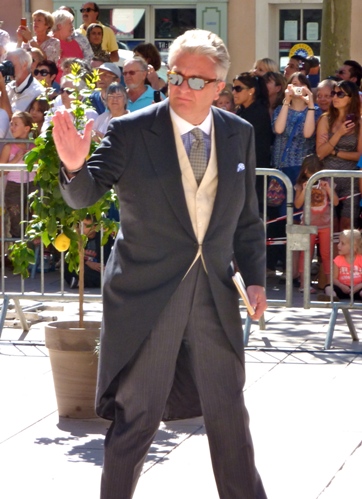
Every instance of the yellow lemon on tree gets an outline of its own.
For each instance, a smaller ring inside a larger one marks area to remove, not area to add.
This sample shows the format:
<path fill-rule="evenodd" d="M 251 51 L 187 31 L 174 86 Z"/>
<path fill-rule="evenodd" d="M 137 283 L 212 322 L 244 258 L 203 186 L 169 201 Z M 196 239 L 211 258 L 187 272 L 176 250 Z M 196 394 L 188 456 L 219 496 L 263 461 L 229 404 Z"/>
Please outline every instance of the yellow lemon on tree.
<path fill-rule="evenodd" d="M 53 243 L 54 247 L 60 252 L 63 252 L 68 250 L 70 245 L 70 240 L 64 233 L 60 233 L 56 238 Z"/>

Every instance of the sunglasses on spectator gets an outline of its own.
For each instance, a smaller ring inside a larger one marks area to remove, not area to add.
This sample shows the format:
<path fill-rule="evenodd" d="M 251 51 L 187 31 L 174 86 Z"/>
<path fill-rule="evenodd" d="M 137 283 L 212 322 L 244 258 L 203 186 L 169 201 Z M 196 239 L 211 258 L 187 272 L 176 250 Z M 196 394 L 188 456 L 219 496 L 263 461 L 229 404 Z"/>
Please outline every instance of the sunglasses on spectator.
<path fill-rule="evenodd" d="M 129 71 L 123 71 L 123 76 L 128 76 L 126 75 L 135 76 L 136 72 L 142 72 L 147 70 L 131 70 Z"/>
<path fill-rule="evenodd" d="M 244 90 L 248 90 L 248 88 L 246 87 L 241 86 L 237 85 L 239 86 L 234 86 L 232 87 L 232 91 L 234 91 L 238 93 L 239 93 Z"/>
<path fill-rule="evenodd" d="M 334 97 L 335 96 L 341 99 L 349 95 L 347 94 L 342 91 L 333 91 L 335 90 L 331 91 L 331 97 Z"/>
<path fill-rule="evenodd" d="M 40 75 L 44 77 L 51 74 L 49 71 L 45 70 L 43 70 L 35 69 L 34 71 L 34 75 L 37 76 L 40 74 Z"/>
<path fill-rule="evenodd" d="M 182 81 L 187 81 L 189 87 L 193 90 L 202 90 L 205 86 L 207 84 L 220 81 L 216 79 L 206 80 L 202 78 L 193 76 L 187 78 L 180 74 L 175 72 L 169 71 L 167 74 L 168 82 L 175 86 L 179 86 L 184 82 Z"/>
<path fill-rule="evenodd" d="M 91 8 L 81 8 L 80 11 L 82 13 L 86 12 L 87 13 L 91 12 L 92 11 L 96 12 L 95 11 L 95 9 Z"/>

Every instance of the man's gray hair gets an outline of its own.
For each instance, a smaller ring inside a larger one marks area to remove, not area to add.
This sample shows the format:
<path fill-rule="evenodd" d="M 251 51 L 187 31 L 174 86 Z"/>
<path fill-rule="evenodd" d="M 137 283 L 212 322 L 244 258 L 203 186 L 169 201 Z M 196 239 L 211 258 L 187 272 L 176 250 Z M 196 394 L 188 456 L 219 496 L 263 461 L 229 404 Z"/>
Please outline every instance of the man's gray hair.
<path fill-rule="evenodd" d="M 216 75 L 217 79 L 224 81 L 226 80 L 228 71 L 230 66 L 230 57 L 227 49 L 221 38 L 217 35 L 209 31 L 198 29 L 189 30 L 174 40 L 169 50 L 168 57 L 168 66 L 171 69 L 177 56 L 184 52 L 200 56 L 204 56 L 208 57 L 214 61 L 216 66 Z M 194 69 L 197 73 L 197 68 Z"/>
<path fill-rule="evenodd" d="M 68 20 L 70 20 L 73 24 L 74 18 L 74 16 L 69 12 L 65 10 L 56 10 L 56 11 L 52 13 L 52 14 L 54 21 L 54 31 L 56 31 L 58 25 L 62 25 Z"/>
<path fill-rule="evenodd" d="M 28 71 L 30 71 L 32 62 L 32 57 L 29 52 L 21 48 L 16 49 L 8 52 L 7 54 L 7 58 L 12 57 L 16 58 L 18 62 L 21 66 L 26 64 L 27 66 Z"/>
<path fill-rule="evenodd" d="M 128 63 L 137 62 L 140 66 L 142 71 L 148 71 L 148 63 L 140 56 L 134 56 L 124 61 L 124 63 L 123 67 Z"/>

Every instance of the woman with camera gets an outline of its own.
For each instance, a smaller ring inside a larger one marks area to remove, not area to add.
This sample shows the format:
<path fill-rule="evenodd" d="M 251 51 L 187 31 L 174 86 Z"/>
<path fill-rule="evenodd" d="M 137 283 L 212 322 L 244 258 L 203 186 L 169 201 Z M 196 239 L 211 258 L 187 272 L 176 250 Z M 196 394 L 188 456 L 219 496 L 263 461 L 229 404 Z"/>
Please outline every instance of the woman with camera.
<path fill-rule="evenodd" d="M 304 74 L 297 72 L 292 75 L 287 82 L 283 104 L 274 111 L 272 123 L 275 134 L 275 138 L 272 161 L 274 167 L 283 171 L 291 180 L 294 185 L 298 176 L 303 159 L 307 155 L 315 152 L 315 135 L 316 123 L 321 113 L 320 109 L 314 105 L 313 96 L 309 82 Z"/>
<path fill-rule="evenodd" d="M 317 154 L 323 162 L 325 169 L 340 170 L 357 170 L 357 162 L 362 154 L 362 141 L 361 108 L 359 93 L 357 85 L 350 81 L 341 81 L 335 84 L 331 93 L 332 101 L 327 112 L 320 119 L 317 129 Z M 358 182 L 354 181 L 353 191 L 351 194 L 351 178 L 335 178 L 337 196 L 342 198 L 336 211 L 335 230 L 339 232 L 346 229 L 351 229 L 351 199 L 353 199 L 354 213 L 354 218 L 357 219 L 359 202 L 358 191 Z"/>
<path fill-rule="evenodd" d="M 307 155 L 315 152 L 315 135 L 316 123 L 321 113 L 320 109 L 314 105 L 313 96 L 309 82 L 306 76 L 300 72 L 296 72 L 288 78 L 283 104 L 276 108 L 273 115 L 272 124 L 275 137 L 272 155 L 272 165 L 288 176 L 294 186 L 300 171 L 303 160 Z M 271 246 L 268 256 L 268 268 L 274 268 L 278 259 L 285 263 L 285 246 Z M 274 237 L 285 237 L 285 220 L 271 224 Z M 286 216 L 286 200 L 278 208 L 277 216 Z M 297 279 L 298 273 L 297 265 L 298 260 L 295 254 L 293 278 Z"/>

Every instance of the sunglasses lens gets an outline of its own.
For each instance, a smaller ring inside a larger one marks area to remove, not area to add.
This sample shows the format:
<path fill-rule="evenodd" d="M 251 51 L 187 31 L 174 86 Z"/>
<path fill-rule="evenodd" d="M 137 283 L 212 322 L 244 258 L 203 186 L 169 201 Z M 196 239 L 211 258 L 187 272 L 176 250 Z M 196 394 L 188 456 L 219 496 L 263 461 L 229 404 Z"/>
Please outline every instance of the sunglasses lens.
<path fill-rule="evenodd" d="M 348 95 L 346 94 L 342 91 L 332 91 L 331 94 L 332 97 L 337 96 L 339 98 L 343 98 Z"/>
<path fill-rule="evenodd" d="M 177 86 L 181 85 L 183 81 L 183 77 L 180 75 L 176 73 L 168 73 L 168 80 L 172 85 L 176 85 Z"/>
<path fill-rule="evenodd" d="M 240 86 L 234 86 L 233 85 L 232 90 L 238 93 L 239 93 L 244 89 Z"/>
<path fill-rule="evenodd" d="M 196 90 L 202 90 L 205 86 L 205 81 L 201 78 L 193 77 L 195 78 L 189 78 L 188 80 L 188 84 L 191 89 Z"/>

